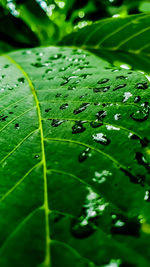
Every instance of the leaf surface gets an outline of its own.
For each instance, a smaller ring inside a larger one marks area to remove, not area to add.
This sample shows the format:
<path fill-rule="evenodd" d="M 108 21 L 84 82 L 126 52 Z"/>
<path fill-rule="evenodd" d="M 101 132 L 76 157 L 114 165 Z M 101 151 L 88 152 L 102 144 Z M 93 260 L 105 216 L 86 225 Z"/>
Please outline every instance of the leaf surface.
<path fill-rule="evenodd" d="M 131 15 L 124 18 L 115 18 L 105 19 L 91 25 L 85 27 L 67 36 L 62 40 L 61 44 L 75 46 L 83 48 L 87 50 L 91 51 L 96 54 L 112 63 L 116 63 L 116 61 L 125 62 L 137 69 L 144 70 L 149 72 L 150 56 L 150 13 L 146 14 L 136 15 Z"/>
<path fill-rule="evenodd" d="M 149 112 L 149 83 L 143 74 L 126 70 L 112 68 L 108 63 L 85 51 L 67 48 L 48 47 L 50 48 L 38 48 L 14 52 L 0 58 L 1 79 L 0 96 L 0 139 L 1 143 L 0 158 L 0 246 L 0 266 L 6 267 L 21 266 L 83 267 L 90 266 L 131 266 L 148 267 L 150 258 L 149 244 L 150 224 L 149 206 L 150 196 L 150 183 Z"/>

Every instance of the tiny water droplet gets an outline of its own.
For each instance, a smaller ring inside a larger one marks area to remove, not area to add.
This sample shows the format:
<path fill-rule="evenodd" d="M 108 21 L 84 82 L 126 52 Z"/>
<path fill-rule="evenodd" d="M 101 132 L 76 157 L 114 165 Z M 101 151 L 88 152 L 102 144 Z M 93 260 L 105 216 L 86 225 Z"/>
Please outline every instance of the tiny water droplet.
<path fill-rule="evenodd" d="M 117 76 L 116 79 L 119 79 L 124 80 L 129 78 L 127 76 L 119 75 L 121 76 Z"/>
<path fill-rule="evenodd" d="M 138 103 L 141 99 L 141 97 L 140 96 L 136 96 L 134 100 L 134 103 Z"/>
<path fill-rule="evenodd" d="M 76 86 L 72 85 L 71 84 L 68 88 L 68 90 L 75 90 L 76 88 Z"/>
<path fill-rule="evenodd" d="M 97 128 L 103 125 L 103 123 L 98 121 L 99 120 L 94 120 L 96 121 L 92 121 L 90 124 L 92 128 Z"/>
<path fill-rule="evenodd" d="M 101 120 L 105 118 L 107 114 L 107 111 L 104 111 L 102 110 L 96 113 L 96 118 L 99 120 Z"/>
<path fill-rule="evenodd" d="M 45 109 L 45 112 L 48 113 L 51 109 L 52 108 L 49 108 Z"/>
<path fill-rule="evenodd" d="M 63 95 L 60 93 L 58 93 L 54 96 L 57 98 L 61 97 Z"/>
<path fill-rule="evenodd" d="M 105 86 L 107 87 L 95 88 L 93 90 L 94 93 L 103 92 L 107 92 L 110 88 L 110 86 Z"/>
<path fill-rule="evenodd" d="M 84 111 L 90 104 L 88 103 L 84 103 L 80 105 L 80 107 L 74 110 L 73 113 L 76 115 Z"/>
<path fill-rule="evenodd" d="M 67 109 L 69 105 L 66 103 L 67 104 L 62 104 L 60 107 L 61 110 Z"/>
<path fill-rule="evenodd" d="M 145 193 L 144 200 L 148 202 L 150 202 L 150 190 L 147 190 Z"/>
<path fill-rule="evenodd" d="M 0 114 L 0 121 L 7 121 L 5 120 L 9 117 L 7 115 L 6 117 L 3 113 L 1 116 Z"/>
<path fill-rule="evenodd" d="M 100 79 L 102 80 L 98 81 L 98 84 L 103 84 L 108 82 L 110 80 L 107 78 L 103 78 L 105 79 Z"/>
<path fill-rule="evenodd" d="M 15 129 L 19 129 L 20 127 L 18 123 L 15 124 Z"/>
<path fill-rule="evenodd" d="M 19 79 L 18 77 L 18 82 L 22 84 L 23 83 L 25 82 L 25 78 L 24 77 L 20 77 Z"/>
<path fill-rule="evenodd" d="M 48 58 L 51 60 L 56 60 L 61 58 L 62 56 L 62 54 L 56 54 Z"/>
<path fill-rule="evenodd" d="M 53 127 L 57 127 L 63 123 L 65 121 L 63 120 L 53 119 L 51 125 Z"/>

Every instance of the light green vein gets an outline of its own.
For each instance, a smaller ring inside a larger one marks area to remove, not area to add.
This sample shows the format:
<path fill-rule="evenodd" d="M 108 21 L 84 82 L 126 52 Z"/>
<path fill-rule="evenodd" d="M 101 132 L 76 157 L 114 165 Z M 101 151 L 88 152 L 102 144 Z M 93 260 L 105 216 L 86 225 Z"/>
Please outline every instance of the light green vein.
<path fill-rule="evenodd" d="M 8 153 L 0 162 L 1 165 L 9 156 L 10 156 L 20 147 L 22 143 L 26 140 L 34 133 L 39 129 L 35 129 L 35 130 L 31 132 L 18 143 L 13 149 L 13 150 Z"/>
<path fill-rule="evenodd" d="M 41 114 L 40 105 L 38 100 L 36 91 L 28 75 L 24 70 L 14 59 L 7 55 L 5 57 L 13 64 L 17 67 L 24 76 L 28 82 L 30 88 L 33 94 L 37 110 L 39 125 L 40 132 L 41 138 L 41 144 L 42 156 L 43 170 L 44 188 L 44 202 L 43 207 L 45 211 L 45 229 L 46 227 L 45 236 L 46 243 L 45 246 L 45 258 L 43 263 L 45 267 L 49 267 L 51 266 L 50 253 L 50 247 L 49 249 L 50 241 L 50 235 L 49 220 L 48 216 L 49 210 L 48 203 L 48 199 L 47 180 L 46 166 L 45 149 L 44 144 L 43 127 L 41 118 Z"/>

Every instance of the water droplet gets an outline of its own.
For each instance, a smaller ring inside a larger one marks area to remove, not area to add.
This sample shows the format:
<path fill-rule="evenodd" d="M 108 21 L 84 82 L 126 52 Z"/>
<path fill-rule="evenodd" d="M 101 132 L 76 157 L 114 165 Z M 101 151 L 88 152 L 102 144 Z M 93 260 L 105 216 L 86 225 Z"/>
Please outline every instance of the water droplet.
<path fill-rule="evenodd" d="M 110 80 L 106 78 L 103 78 L 105 79 L 100 79 L 102 80 L 98 81 L 98 84 L 103 84 L 108 82 Z"/>
<path fill-rule="evenodd" d="M 15 129 L 19 129 L 20 127 L 18 123 L 15 124 Z"/>
<path fill-rule="evenodd" d="M 89 157 L 91 156 L 91 153 L 88 153 L 92 150 L 90 148 L 86 148 L 79 156 L 78 158 L 79 162 L 83 162 L 84 161 Z"/>
<path fill-rule="evenodd" d="M 76 115 L 84 111 L 90 104 L 88 103 L 84 103 L 80 105 L 80 107 L 74 110 L 73 113 Z"/>
<path fill-rule="evenodd" d="M 39 155 L 35 155 L 34 158 L 39 158 Z"/>
<path fill-rule="evenodd" d="M 84 132 L 86 129 L 83 125 L 83 122 L 81 121 L 79 121 L 74 124 L 76 125 L 73 125 L 72 129 L 72 133 L 75 134 Z"/>
<path fill-rule="evenodd" d="M 135 176 L 130 172 L 128 170 L 121 168 L 120 169 L 123 173 L 124 171 L 124 174 L 128 176 L 131 182 L 137 184 L 141 184 L 143 187 L 144 179 L 145 181 L 145 176 L 139 174 Z"/>
<path fill-rule="evenodd" d="M 116 79 L 119 79 L 124 80 L 129 78 L 127 76 L 119 75 L 121 76 L 117 76 Z"/>
<path fill-rule="evenodd" d="M 48 112 L 52 109 L 50 108 L 48 108 L 44 110 L 46 111 L 45 112 L 49 113 Z"/>
<path fill-rule="evenodd" d="M 3 68 L 8 68 L 9 66 L 9 64 L 7 64 L 3 66 L 5 67 Z"/>
<path fill-rule="evenodd" d="M 138 103 L 141 99 L 141 97 L 140 96 L 136 96 L 134 100 L 134 103 Z"/>
<path fill-rule="evenodd" d="M 45 72 L 45 74 L 49 74 L 54 70 L 52 69 L 47 69 Z"/>
<path fill-rule="evenodd" d="M 94 120 L 96 121 L 92 121 L 90 124 L 92 128 L 97 128 L 103 125 L 103 123 L 98 121 L 99 120 Z"/>
<path fill-rule="evenodd" d="M 145 193 L 144 200 L 148 202 L 150 202 L 150 190 L 147 190 Z"/>
<path fill-rule="evenodd" d="M 145 83 L 140 83 L 136 84 L 135 88 L 137 89 L 141 89 L 144 90 L 148 88 L 148 86 L 147 82 L 143 82 Z"/>
<path fill-rule="evenodd" d="M 56 54 L 48 58 L 51 60 L 56 60 L 61 58 L 62 56 L 62 54 Z"/>
<path fill-rule="evenodd" d="M 25 82 L 25 78 L 24 77 L 20 77 L 19 79 L 18 77 L 18 82 L 22 84 L 23 83 Z"/>
<path fill-rule="evenodd" d="M 94 141 L 95 141 L 103 145 L 108 145 L 110 142 L 110 140 L 106 137 L 107 136 L 102 133 L 98 133 L 93 135 L 92 136 Z"/>
<path fill-rule="evenodd" d="M 103 198 L 99 197 L 99 195 L 93 191 L 92 190 L 91 188 L 86 188 L 88 189 L 88 193 L 85 200 L 81 214 L 79 217 L 72 220 L 72 225 L 71 230 L 73 235 L 77 238 L 85 238 L 91 235 L 96 229 L 97 220 L 100 215 L 102 215 L 107 205 L 108 205 Z"/>
<path fill-rule="evenodd" d="M 38 62 L 34 63 L 31 63 L 31 65 L 37 68 L 44 67 L 44 65 L 42 63 Z"/>
<path fill-rule="evenodd" d="M 149 145 L 149 140 L 146 138 L 145 137 L 142 139 L 136 135 L 131 133 L 130 133 L 128 137 L 133 140 L 139 140 L 143 148 L 144 147 L 145 147 Z"/>
<path fill-rule="evenodd" d="M 123 88 L 126 87 L 127 84 L 123 84 L 119 85 L 112 90 L 115 91 Z"/>
<path fill-rule="evenodd" d="M 75 90 L 76 88 L 76 86 L 72 85 L 71 84 L 68 88 L 68 90 Z"/>
<path fill-rule="evenodd" d="M 63 123 L 65 121 L 63 120 L 53 119 L 51 125 L 53 127 L 57 127 Z"/>
<path fill-rule="evenodd" d="M 63 95 L 60 93 L 58 93 L 54 96 L 57 98 L 61 97 Z"/>
<path fill-rule="evenodd" d="M 115 120 L 120 120 L 121 118 L 121 114 L 115 114 L 114 117 Z"/>
<path fill-rule="evenodd" d="M 104 110 L 97 112 L 96 114 L 96 118 L 99 120 L 101 120 L 105 118 L 107 114 L 107 111 L 102 111 Z"/>
<path fill-rule="evenodd" d="M 112 234 L 127 235 L 138 237 L 139 235 L 140 225 L 139 221 L 135 218 L 127 218 L 124 216 L 120 214 L 113 214 L 112 217 L 112 225 L 113 223 L 111 230 Z"/>
<path fill-rule="evenodd" d="M 68 108 L 69 105 L 66 103 L 67 104 L 62 104 L 60 107 L 61 110 L 63 110 L 67 108 Z"/>
<path fill-rule="evenodd" d="M 144 155 L 140 152 L 136 152 L 136 156 L 135 157 L 137 161 L 140 165 L 143 165 L 149 172 L 150 170 L 150 163 L 148 163 Z"/>
<path fill-rule="evenodd" d="M 131 114 L 130 117 L 134 120 L 140 122 L 142 122 L 148 119 L 149 115 L 149 111 L 147 110 L 146 110 L 142 109 L 144 110 L 139 110 Z"/>
<path fill-rule="evenodd" d="M 110 86 L 105 86 L 107 87 L 95 88 L 94 87 L 93 92 L 97 93 L 100 92 L 107 92 L 110 88 Z"/>

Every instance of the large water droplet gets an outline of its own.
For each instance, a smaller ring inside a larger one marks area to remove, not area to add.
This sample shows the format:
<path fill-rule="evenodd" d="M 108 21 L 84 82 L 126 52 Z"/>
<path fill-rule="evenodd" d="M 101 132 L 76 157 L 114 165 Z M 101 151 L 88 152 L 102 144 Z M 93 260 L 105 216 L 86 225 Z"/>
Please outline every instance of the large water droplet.
<path fill-rule="evenodd" d="M 86 188 L 88 189 L 88 193 L 85 200 L 81 214 L 78 218 L 72 220 L 72 226 L 71 230 L 73 235 L 77 238 L 85 238 L 92 234 L 96 229 L 97 220 L 100 215 L 102 215 L 107 205 L 108 205 L 103 198 L 99 197 L 100 196 L 91 189 L 92 188 Z"/>
<path fill-rule="evenodd" d="M 62 104 L 60 107 L 61 110 L 67 109 L 69 105 L 66 103 L 67 104 Z"/>
<path fill-rule="evenodd" d="M 137 89 L 141 89 L 144 90 L 148 88 L 148 83 L 146 82 L 142 83 L 140 83 L 136 84 L 135 88 Z"/>
<path fill-rule="evenodd" d="M 119 85 L 112 90 L 115 91 L 123 88 L 126 87 L 127 84 L 123 84 Z"/>
<path fill-rule="evenodd" d="M 110 140 L 106 137 L 107 136 L 102 133 L 98 133 L 93 135 L 92 136 L 94 141 L 98 142 L 99 143 L 104 145 L 108 145 L 110 142 Z"/>
<path fill-rule="evenodd" d="M 125 235 L 129 235 L 137 237 L 139 236 L 140 225 L 139 221 L 135 218 L 131 219 L 124 216 L 120 214 L 113 214 L 112 217 L 112 224 L 111 232 L 114 234 Z"/>
<path fill-rule="evenodd" d="M 76 125 L 73 125 L 72 129 L 72 133 L 75 134 L 84 132 L 86 129 L 83 125 L 83 122 L 81 121 L 79 121 L 74 124 Z"/>
<path fill-rule="evenodd" d="M 90 104 L 88 103 L 84 103 L 80 105 L 80 107 L 74 110 L 73 113 L 76 115 L 84 111 Z"/>
<path fill-rule="evenodd" d="M 91 149 L 90 148 L 86 148 L 79 156 L 78 158 L 79 162 L 83 162 L 84 161 L 89 157 L 91 156 L 91 152 L 90 154 Z"/>
<path fill-rule="evenodd" d="M 53 119 L 51 125 L 53 127 L 57 127 L 63 123 L 65 121 L 63 120 Z"/>

